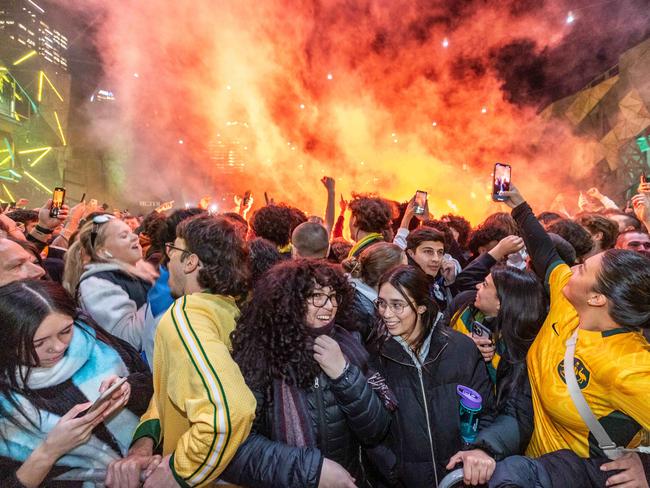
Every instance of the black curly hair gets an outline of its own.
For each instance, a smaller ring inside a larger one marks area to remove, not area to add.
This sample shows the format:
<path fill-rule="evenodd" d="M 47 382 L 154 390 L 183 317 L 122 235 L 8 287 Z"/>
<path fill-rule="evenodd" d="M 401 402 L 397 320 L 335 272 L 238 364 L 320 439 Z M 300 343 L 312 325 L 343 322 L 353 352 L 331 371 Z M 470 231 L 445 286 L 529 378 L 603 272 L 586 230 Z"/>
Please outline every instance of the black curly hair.
<path fill-rule="evenodd" d="M 251 285 L 254 286 L 262 275 L 276 264 L 284 260 L 277 248 L 273 243 L 263 238 L 258 237 L 248 242 L 249 250 L 249 258 L 251 277 Z"/>
<path fill-rule="evenodd" d="M 349 204 L 349 208 L 354 219 L 358 229 L 365 232 L 373 232 L 382 233 L 391 228 L 393 213 L 393 209 L 390 203 L 386 200 L 377 196 L 357 194 L 353 194 L 353 199 Z"/>
<path fill-rule="evenodd" d="M 186 243 L 186 249 L 192 253 L 197 255 L 202 264 L 197 279 L 199 285 L 214 294 L 228 295 L 237 298 L 243 297 L 248 291 L 249 272 L 248 265 L 248 249 L 236 226 L 227 218 L 221 216 L 197 215 L 181 222 L 176 229 L 178 238 L 183 239 Z"/>
<path fill-rule="evenodd" d="M 450 213 L 450 214 L 443 215 L 440 219 L 444 222 L 451 228 L 457 231 L 459 235 L 457 241 L 460 246 L 464 248 L 467 244 L 472 229 L 470 222 L 462 216 L 458 216 Z"/>
<path fill-rule="evenodd" d="M 575 249 L 578 261 L 592 250 L 593 246 L 593 241 L 590 233 L 583 226 L 572 220 L 568 219 L 561 219 L 548 226 L 547 231 L 554 233 L 559 235 L 571 244 Z"/>
<path fill-rule="evenodd" d="M 292 231 L 298 224 L 294 225 L 297 220 L 297 213 L 292 211 L 291 207 L 281 204 L 277 205 L 273 204 L 262 207 L 255 212 L 249 223 L 250 227 L 256 236 L 266 239 L 272 242 L 277 246 L 281 247 L 285 246 L 290 242 L 290 238 Z"/>
<path fill-rule="evenodd" d="M 307 299 L 313 293 L 315 282 L 324 287 L 329 286 L 341 299 L 338 305 L 340 311 L 353 299 L 353 289 L 339 267 L 323 260 L 298 259 L 283 262 L 275 266 L 260 278 L 253 290 L 251 299 L 244 309 L 235 329 L 231 335 L 234 359 L 238 364 L 247 383 L 251 388 L 266 389 L 273 379 L 282 379 L 301 388 L 307 388 L 312 385 L 320 369 L 313 357 L 312 347 L 313 341 L 306 330 Z"/>
<path fill-rule="evenodd" d="M 509 231 L 498 225 L 489 225 L 485 226 L 480 226 L 475 229 L 470 236 L 468 243 L 468 247 L 474 257 L 480 255 L 479 248 L 485 246 L 494 241 L 498 242 L 507 236 L 512 235 Z"/>

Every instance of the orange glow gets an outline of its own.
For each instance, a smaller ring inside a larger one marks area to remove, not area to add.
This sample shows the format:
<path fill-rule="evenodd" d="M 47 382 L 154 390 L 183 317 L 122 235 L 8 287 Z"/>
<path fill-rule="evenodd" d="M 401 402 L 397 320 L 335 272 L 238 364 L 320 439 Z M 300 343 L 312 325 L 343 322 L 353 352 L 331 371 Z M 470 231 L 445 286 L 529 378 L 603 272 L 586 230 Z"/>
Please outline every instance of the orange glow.
<path fill-rule="evenodd" d="M 216 4 L 213 0 L 165 0 L 131 3 L 92 1 L 104 13 L 97 40 L 105 66 L 107 86 L 119 94 L 114 103 L 121 109 L 117 118 L 97 119 L 97 135 L 130 148 L 126 195 L 141 192 L 143 180 L 160 198 L 193 201 L 208 193 L 221 200 L 220 192 L 253 190 L 256 206 L 264 203 L 263 192 L 316 214 L 324 213 L 326 192 L 319 181 L 324 174 L 337 179 L 337 195 L 372 191 L 405 202 L 419 189 L 428 192 L 433 215 L 457 212 L 476 222 L 487 214 L 504 208 L 489 199 L 492 167 L 497 160 L 513 165 L 513 182 L 536 204 L 548 206 L 560 190 L 567 189 L 581 161 L 581 142 L 557 121 L 542 120 L 535 107 L 510 104 L 494 64 L 494 53 L 523 38 L 531 41 L 534 55 L 559 45 L 572 29 L 566 22 L 567 8 L 561 0 L 550 0 L 524 13 L 512 7 L 516 2 L 472 2 L 455 18 L 446 1 L 430 2 L 362 0 L 355 2 L 294 2 L 241 0 Z M 224 173 L 215 172 L 214 150 L 232 147 L 225 157 Z M 244 160 L 244 171 L 238 174 L 238 160 Z M 86 8 L 89 0 L 79 1 L 80 8 Z"/>

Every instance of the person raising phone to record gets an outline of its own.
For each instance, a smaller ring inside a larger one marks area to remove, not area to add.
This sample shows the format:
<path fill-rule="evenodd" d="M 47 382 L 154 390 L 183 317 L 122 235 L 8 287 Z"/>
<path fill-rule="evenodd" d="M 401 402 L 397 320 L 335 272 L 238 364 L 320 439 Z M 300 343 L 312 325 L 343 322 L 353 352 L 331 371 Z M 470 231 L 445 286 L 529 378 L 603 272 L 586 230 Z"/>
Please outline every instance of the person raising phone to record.
<path fill-rule="evenodd" d="M 615 457 L 595 439 L 571 397 L 564 375 L 564 358 L 571 343 L 575 339 L 573 367 L 577 384 L 587 405 L 613 443 L 620 447 L 636 448 L 644 432 L 650 430 L 650 348 L 641 332 L 650 328 L 650 258 L 635 252 L 613 249 L 591 256 L 583 263 L 571 268 L 561 260 L 547 234 L 518 190 L 511 186 L 511 190 L 503 193 L 521 230 L 536 273 L 545 280 L 550 292 L 550 308 L 548 316 L 526 356 L 532 392 L 534 415 L 534 430 L 524 458 L 515 458 L 517 476 L 549 477 L 554 486 L 567 486 L 562 472 L 555 472 L 548 461 L 558 450 L 577 459 L 584 458 L 599 459 L 603 466 L 595 469 L 597 473 L 617 470 L 608 479 L 607 486 L 647 487 L 639 454 L 627 452 L 616 461 L 608 462 L 605 455 Z M 497 467 L 495 477 L 508 467 L 508 460 Z"/>

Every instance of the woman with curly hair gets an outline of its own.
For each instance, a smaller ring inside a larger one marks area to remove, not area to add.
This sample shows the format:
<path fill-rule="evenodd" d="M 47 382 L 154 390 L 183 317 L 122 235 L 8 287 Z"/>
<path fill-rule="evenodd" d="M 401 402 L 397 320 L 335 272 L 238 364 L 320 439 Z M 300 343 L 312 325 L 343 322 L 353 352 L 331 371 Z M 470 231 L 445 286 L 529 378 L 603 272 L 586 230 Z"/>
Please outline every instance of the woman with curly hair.
<path fill-rule="evenodd" d="M 374 243 L 383 241 L 390 242 L 393 240 L 393 233 L 391 228 L 393 216 L 393 209 L 390 203 L 386 200 L 379 197 L 368 195 L 353 195 L 353 199 L 349 204 L 349 209 L 351 213 L 351 217 L 349 223 L 349 228 L 351 237 L 356 243 L 349 253 L 350 258 L 358 256 L 365 248 Z"/>
<path fill-rule="evenodd" d="M 338 307 L 352 299 L 352 289 L 344 275 L 333 265 L 323 261 L 301 259 L 277 264 L 259 280 L 232 336 L 233 356 L 257 400 L 257 412 L 252 434 L 227 469 L 225 479 L 239 485 L 262 487 L 266 486 L 301 487 L 332 486 L 363 486 L 363 472 L 359 459 L 361 446 L 372 447 L 383 439 L 389 429 L 390 413 L 367 379 L 367 353 L 357 337 L 336 324 Z M 395 408 L 384 388 L 377 386 L 388 407 Z"/>

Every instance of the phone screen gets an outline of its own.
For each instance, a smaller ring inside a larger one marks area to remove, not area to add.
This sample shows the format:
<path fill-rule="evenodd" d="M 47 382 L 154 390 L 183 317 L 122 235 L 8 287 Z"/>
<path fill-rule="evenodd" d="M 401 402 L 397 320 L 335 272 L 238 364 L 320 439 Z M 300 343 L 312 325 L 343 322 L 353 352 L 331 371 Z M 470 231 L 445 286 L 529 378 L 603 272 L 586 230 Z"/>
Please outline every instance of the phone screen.
<path fill-rule="evenodd" d="M 499 192 L 504 191 L 509 191 L 511 182 L 511 165 L 500 163 L 496 163 L 494 169 L 493 187 L 492 198 L 495 201 L 505 201 L 509 197 L 501 196 L 500 197 Z"/>
<path fill-rule="evenodd" d="M 58 217 L 59 212 L 63 205 L 65 196 L 65 189 L 60 187 L 55 187 L 52 199 L 52 204 L 50 212 L 50 217 Z"/>
<path fill-rule="evenodd" d="M 420 215 L 424 214 L 427 197 L 427 192 L 422 191 L 418 190 L 415 195 L 414 200 L 414 212 L 416 215 Z"/>

